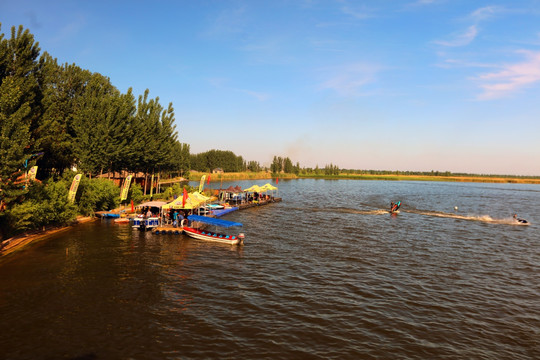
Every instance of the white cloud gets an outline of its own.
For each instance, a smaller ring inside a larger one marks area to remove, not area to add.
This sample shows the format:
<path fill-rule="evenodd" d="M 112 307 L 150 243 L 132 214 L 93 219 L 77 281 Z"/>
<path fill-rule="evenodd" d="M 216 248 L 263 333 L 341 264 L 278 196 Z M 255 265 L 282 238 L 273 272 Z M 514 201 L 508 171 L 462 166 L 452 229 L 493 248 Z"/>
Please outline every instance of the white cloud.
<path fill-rule="evenodd" d="M 361 63 L 353 64 L 330 68 L 321 70 L 327 79 L 320 84 L 320 89 L 329 89 L 334 91 L 343 96 L 350 97 L 365 95 L 364 87 L 368 84 L 375 82 L 377 74 L 381 71 L 381 67 L 377 65 Z"/>
<path fill-rule="evenodd" d="M 503 12 L 505 10 L 503 7 L 497 6 L 489 6 L 481 8 L 480 8 L 471 13 L 470 17 L 477 23 L 488 19 L 494 16 L 495 14 Z"/>
<path fill-rule="evenodd" d="M 482 74 L 475 79 L 478 80 L 483 91 L 477 98 L 480 100 L 490 100 L 505 97 L 534 84 L 540 82 L 540 52 L 535 52 L 523 50 L 519 52 L 526 55 L 527 60 L 519 63 L 500 66 L 501 70 L 494 72 Z"/>
<path fill-rule="evenodd" d="M 451 40 L 445 40 L 435 41 L 436 44 L 449 47 L 455 47 L 464 46 L 470 44 L 476 37 L 478 33 L 477 26 L 472 24 L 465 32 L 454 35 Z"/>

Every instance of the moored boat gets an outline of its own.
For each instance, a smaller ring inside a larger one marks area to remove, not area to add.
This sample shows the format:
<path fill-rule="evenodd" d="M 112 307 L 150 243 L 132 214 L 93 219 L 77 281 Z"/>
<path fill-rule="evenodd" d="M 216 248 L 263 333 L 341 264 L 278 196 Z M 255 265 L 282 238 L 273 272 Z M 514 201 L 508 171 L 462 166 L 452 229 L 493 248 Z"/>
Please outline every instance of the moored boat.
<path fill-rule="evenodd" d="M 226 234 L 215 231 L 211 231 L 205 228 L 202 228 L 201 225 L 207 225 L 224 228 L 237 227 L 242 227 L 241 223 L 219 219 L 196 215 L 190 215 L 187 219 L 193 223 L 191 224 L 197 224 L 192 227 L 186 225 L 186 220 L 183 221 L 183 230 L 186 235 L 196 239 L 218 242 L 233 245 L 243 245 L 244 235 L 241 233 L 237 235 Z"/>
<path fill-rule="evenodd" d="M 133 228 L 143 231 L 149 230 L 149 231 L 159 226 L 159 219 L 158 217 L 154 217 L 144 218 L 137 217 L 133 219 Z"/>

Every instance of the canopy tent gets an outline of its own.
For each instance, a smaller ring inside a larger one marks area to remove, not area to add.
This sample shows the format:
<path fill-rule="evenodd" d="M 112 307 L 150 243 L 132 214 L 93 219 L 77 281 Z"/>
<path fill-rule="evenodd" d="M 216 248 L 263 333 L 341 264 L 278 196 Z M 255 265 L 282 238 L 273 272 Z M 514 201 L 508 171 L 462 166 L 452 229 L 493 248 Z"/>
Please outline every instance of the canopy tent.
<path fill-rule="evenodd" d="M 232 201 L 234 202 L 241 201 L 242 197 L 241 195 L 242 191 L 238 186 L 234 188 L 231 184 L 227 189 L 222 189 L 220 190 L 219 199 L 222 201 Z"/>
<path fill-rule="evenodd" d="M 183 197 L 179 196 L 178 198 L 171 202 L 167 204 L 162 206 L 162 209 L 166 210 L 171 209 L 194 209 L 200 207 L 200 205 L 211 199 L 197 192 L 194 193 L 190 193 L 185 201 L 185 205 L 183 205 Z"/>
<path fill-rule="evenodd" d="M 239 185 L 238 184 L 235 188 L 236 191 L 240 193 L 243 192 L 243 191 Z"/>
<path fill-rule="evenodd" d="M 245 192 L 259 192 L 261 191 L 261 187 L 257 185 L 254 185 L 248 188 L 243 190 Z"/>
<path fill-rule="evenodd" d="M 167 204 L 167 202 L 163 201 L 148 201 L 150 202 L 145 202 L 138 205 L 135 207 L 154 207 L 161 208 L 162 206 Z"/>
<path fill-rule="evenodd" d="M 242 223 L 234 222 L 216 218 L 212 218 L 204 216 L 196 215 L 189 215 L 187 220 L 201 222 L 206 224 L 218 226 L 222 227 L 227 228 L 235 226 L 243 226 L 243 224 Z"/>
<path fill-rule="evenodd" d="M 274 186 L 269 183 L 268 183 L 264 185 L 260 188 L 261 190 L 262 191 L 269 191 L 278 190 L 278 188 Z"/>

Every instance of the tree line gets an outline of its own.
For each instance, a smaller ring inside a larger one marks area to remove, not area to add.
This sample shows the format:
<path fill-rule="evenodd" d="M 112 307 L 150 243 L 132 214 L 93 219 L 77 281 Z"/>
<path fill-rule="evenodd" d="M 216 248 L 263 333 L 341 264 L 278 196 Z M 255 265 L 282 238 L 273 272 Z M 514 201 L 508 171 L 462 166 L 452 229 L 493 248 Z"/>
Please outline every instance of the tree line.
<path fill-rule="evenodd" d="M 211 172 L 216 169 L 220 168 L 224 172 L 242 172 L 246 171 L 257 172 L 264 170 L 258 161 L 247 161 L 241 156 L 237 156 L 231 151 L 226 151 L 213 149 L 199 154 L 191 154 L 190 159 L 191 169 L 200 172 Z"/>
<path fill-rule="evenodd" d="M 151 99 L 148 88 L 143 94 L 136 96 L 131 87 L 125 94 L 118 90 L 106 76 L 82 68 L 74 64 L 61 64 L 47 52 L 42 53 L 38 43 L 28 29 L 12 27 L 10 38 L 3 35 L 0 23 L 0 226 L 9 218 L 10 212 L 31 198 L 36 200 L 40 195 L 29 190 L 31 186 L 22 180 L 32 166 L 38 165 L 37 179 L 48 182 L 64 181 L 63 175 L 73 168 L 89 178 L 105 173 L 125 170 L 130 173 L 187 173 L 190 168 L 189 145 L 179 142 L 176 128 L 174 109 L 171 103 L 164 107 L 157 97 Z"/>

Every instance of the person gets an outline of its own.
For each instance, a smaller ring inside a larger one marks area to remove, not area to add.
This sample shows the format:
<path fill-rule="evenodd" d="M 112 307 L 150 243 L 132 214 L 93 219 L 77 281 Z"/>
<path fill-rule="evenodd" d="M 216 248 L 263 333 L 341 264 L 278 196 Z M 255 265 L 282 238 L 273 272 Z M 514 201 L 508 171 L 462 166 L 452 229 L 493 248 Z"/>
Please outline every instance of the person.
<path fill-rule="evenodd" d="M 394 202 L 391 202 L 391 206 L 390 211 L 394 211 Z"/>
<path fill-rule="evenodd" d="M 173 227 L 177 227 L 178 223 L 178 211 L 175 210 L 173 214 Z"/>
<path fill-rule="evenodd" d="M 146 214 L 147 218 L 148 218 L 152 217 L 152 213 L 150 207 L 149 207 L 147 212 Z"/>
<path fill-rule="evenodd" d="M 177 217 L 178 225 L 181 226 L 182 226 L 182 222 L 184 219 L 184 215 L 183 217 L 182 213 L 178 213 Z"/>

